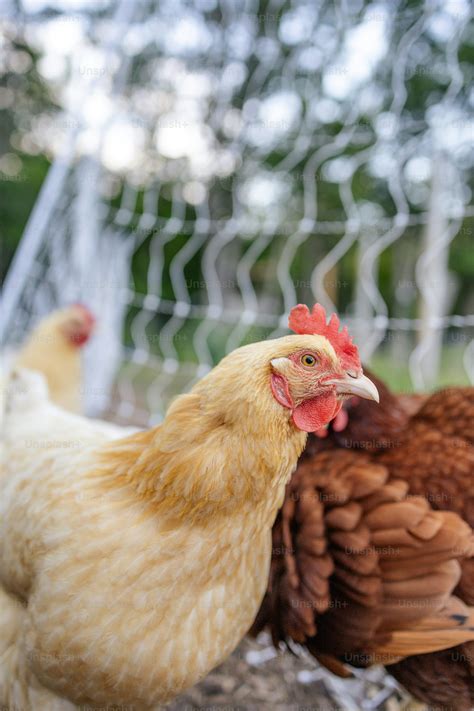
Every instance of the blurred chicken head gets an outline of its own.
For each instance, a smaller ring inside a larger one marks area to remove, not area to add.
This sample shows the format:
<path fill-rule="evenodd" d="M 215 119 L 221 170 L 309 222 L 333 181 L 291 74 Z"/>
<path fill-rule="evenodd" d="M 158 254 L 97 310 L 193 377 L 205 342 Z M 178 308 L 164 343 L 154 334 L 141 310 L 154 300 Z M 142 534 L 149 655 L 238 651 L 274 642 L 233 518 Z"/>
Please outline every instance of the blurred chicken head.
<path fill-rule="evenodd" d="M 89 309 L 85 306 L 81 304 L 75 304 L 57 313 L 57 324 L 59 330 L 70 344 L 75 347 L 82 347 L 89 339 L 93 331 L 95 323 L 95 318 Z"/>

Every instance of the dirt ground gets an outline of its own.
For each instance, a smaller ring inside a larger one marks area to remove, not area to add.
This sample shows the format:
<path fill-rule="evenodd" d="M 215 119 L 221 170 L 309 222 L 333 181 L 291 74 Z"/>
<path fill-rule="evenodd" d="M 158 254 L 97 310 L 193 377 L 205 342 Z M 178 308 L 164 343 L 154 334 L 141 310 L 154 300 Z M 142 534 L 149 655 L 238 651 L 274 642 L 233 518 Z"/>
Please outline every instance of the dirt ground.
<path fill-rule="evenodd" d="M 428 708 L 416 702 L 380 667 L 364 671 L 356 671 L 357 675 L 354 679 L 342 680 L 325 670 L 308 654 L 301 650 L 297 655 L 276 652 L 267 635 L 262 634 L 257 641 L 245 639 L 229 659 L 205 678 L 202 682 L 183 694 L 166 708 L 172 711 L 421 711 Z"/>

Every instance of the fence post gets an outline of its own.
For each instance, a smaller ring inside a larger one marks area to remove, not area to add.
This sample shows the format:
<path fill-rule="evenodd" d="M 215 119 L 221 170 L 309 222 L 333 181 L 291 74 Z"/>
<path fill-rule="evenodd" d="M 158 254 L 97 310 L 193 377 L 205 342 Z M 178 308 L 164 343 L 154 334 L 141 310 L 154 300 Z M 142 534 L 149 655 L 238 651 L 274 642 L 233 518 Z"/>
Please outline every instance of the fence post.
<path fill-rule="evenodd" d="M 449 288 L 448 257 L 449 257 L 450 227 L 446 216 L 447 204 L 447 192 L 446 177 L 449 167 L 448 157 L 439 152 L 433 156 L 431 185 L 426 226 L 423 232 L 422 252 L 416 266 L 416 278 L 420 292 L 419 310 L 420 326 L 418 343 L 410 359 L 411 374 L 416 387 L 422 389 L 430 388 L 436 383 L 440 369 L 443 337 L 443 330 L 440 326 L 441 320 L 448 310 Z"/>

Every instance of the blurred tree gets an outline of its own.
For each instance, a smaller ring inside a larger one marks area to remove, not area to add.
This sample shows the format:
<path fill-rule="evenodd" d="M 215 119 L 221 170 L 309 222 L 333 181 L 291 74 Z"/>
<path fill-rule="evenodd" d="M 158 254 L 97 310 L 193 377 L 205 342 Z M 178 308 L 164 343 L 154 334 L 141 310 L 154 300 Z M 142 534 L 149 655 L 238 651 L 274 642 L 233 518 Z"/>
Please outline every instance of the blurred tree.
<path fill-rule="evenodd" d="M 104 198 L 117 210 L 128 186 L 137 191 L 128 228 L 140 245 L 131 264 L 134 290 L 141 295 L 150 292 L 149 268 L 157 231 L 182 208 L 174 235 L 166 236 L 160 298 L 176 300 L 169 262 L 190 239 L 206 199 L 213 220 L 243 217 L 251 228 L 224 247 L 218 268 L 221 280 L 232 283 L 226 295 L 238 305 L 237 275 L 229 273 L 262 237 L 251 275 L 272 312 L 282 307 L 275 275 L 278 257 L 301 227 L 301 248 L 293 252 L 288 269 L 298 299 L 310 300 L 312 270 L 342 238 L 348 217 L 361 220 L 361 230 L 373 239 L 392 227 L 405 209 L 413 224 L 375 260 L 379 289 L 392 317 L 417 316 L 414 264 L 421 251 L 422 215 L 428 204 L 433 146 L 458 125 L 468 126 L 474 48 L 464 19 L 468 3 L 459 0 L 454 12 L 440 1 L 427 4 L 419 0 L 340 3 L 275 2 L 260 0 L 252 12 L 227 3 L 198 1 L 181 4 L 178 0 L 148 7 L 123 34 L 129 64 L 126 84 L 112 111 L 143 142 L 132 169 L 118 160 L 126 145 L 118 141 L 119 150 L 94 154 L 103 161 L 111 188 Z M 5 27 L 1 93 L 0 172 L 4 198 L 0 214 L 6 239 L 5 269 L 11 257 L 48 166 L 51 152 L 34 141 L 42 115 L 53 116 L 62 102 L 57 87 L 51 88 L 38 71 L 39 52 L 31 47 L 24 28 L 61 16 L 47 8 L 32 18 L 24 17 Z M 325 276 L 326 293 L 344 313 L 365 297 L 357 281 L 361 241 L 347 249 Z M 463 313 L 474 300 L 472 248 L 473 218 L 468 216 L 450 247 L 449 267 L 458 277 L 453 309 Z M 84 55 L 99 47 L 107 30 L 107 11 L 91 7 L 82 12 L 88 18 Z M 186 264 L 186 285 L 195 302 L 205 302 L 202 250 L 198 248 Z M 465 204 L 468 160 L 454 140 L 451 156 L 464 180 L 452 200 Z M 80 68 L 71 59 L 62 84 L 69 86 Z M 393 180 L 399 179 L 403 205 L 395 203 Z M 157 184 L 155 204 L 144 205 L 150 186 Z M 302 217 L 317 218 L 318 231 L 303 225 Z M 194 160 L 189 144 L 201 146 L 200 161 Z M 106 74 L 111 67 L 81 67 Z M 276 231 L 265 241 L 267 226 Z M 115 127 L 111 115 L 106 128 Z"/>
<path fill-rule="evenodd" d="M 58 112 L 60 108 L 53 98 L 49 86 L 39 73 L 37 66 L 40 55 L 25 41 L 22 24 L 8 23 L 4 22 L 0 29 L 0 40 L 2 44 L 2 56 L 0 63 L 0 187 L 1 194 L 0 209 L 0 223 L 2 231 L 2 258 L 0 262 L 0 278 L 3 280 L 32 208 L 50 165 L 50 157 L 41 152 L 28 135 L 36 118 L 46 112 Z"/>

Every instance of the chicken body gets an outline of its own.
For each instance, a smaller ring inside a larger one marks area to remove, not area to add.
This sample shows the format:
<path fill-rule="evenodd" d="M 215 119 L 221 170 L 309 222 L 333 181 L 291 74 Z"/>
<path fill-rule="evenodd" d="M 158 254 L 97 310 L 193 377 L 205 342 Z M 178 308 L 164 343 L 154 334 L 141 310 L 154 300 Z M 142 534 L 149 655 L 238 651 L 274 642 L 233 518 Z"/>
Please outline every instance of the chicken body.
<path fill-rule="evenodd" d="M 455 513 L 474 529 L 474 388 L 450 388 L 437 392 L 422 403 L 405 428 L 401 440 L 401 448 L 391 448 L 382 454 L 380 458 L 395 476 L 401 476 L 408 482 L 410 492 L 415 495 L 421 495 L 437 510 Z M 389 671 L 417 697 L 431 704 L 458 711 L 468 711 L 474 707 L 474 640 L 463 643 L 460 639 L 460 644 L 427 654 L 411 656 L 389 667 Z M 454 593 L 467 605 L 474 606 L 474 555 L 462 556 L 460 578 Z"/>
<path fill-rule="evenodd" d="M 226 358 L 188 394 L 177 398 L 160 427 L 130 435 L 120 428 L 66 413 L 48 402 L 43 379 L 28 371 L 20 372 L 7 409 L 4 470 L 0 480 L 0 575 L 6 612 L 0 619 L 0 700 L 7 709 L 20 708 L 26 711 L 68 709 L 78 705 L 132 705 L 136 709 L 151 709 L 196 682 L 230 653 L 251 625 L 265 591 L 271 554 L 271 526 L 283 499 L 285 485 L 304 446 L 307 434 L 294 426 L 289 412 L 278 404 L 269 387 L 270 359 L 284 357 L 295 348 L 322 347 L 332 363 L 338 360 L 330 345 L 318 336 L 293 336 L 241 348 Z"/>
<path fill-rule="evenodd" d="M 76 304 L 56 311 L 40 321 L 13 360 L 16 366 L 41 372 L 47 380 L 50 399 L 58 405 L 73 412 L 82 412 L 81 348 L 88 340 L 93 330 L 95 319 L 89 310 L 84 305 Z"/>
<path fill-rule="evenodd" d="M 426 702 L 467 711 L 474 703 L 474 634 L 473 517 L 472 478 L 474 474 L 474 390 L 455 388 L 421 399 L 398 398 L 373 376 L 380 394 L 380 407 L 374 409 L 369 402 L 348 403 L 348 424 L 341 432 L 331 428 L 326 439 L 311 437 L 286 492 L 285 503 L 273 530 L 273 558 L 268 592 L 253 629 L 270 626 L 275 642 L 291 639 L 306 645 L 324 664 L 341 675 L 347 674 L 347 663 L 358 667 L 382 662 L 416 696 Z"/>

